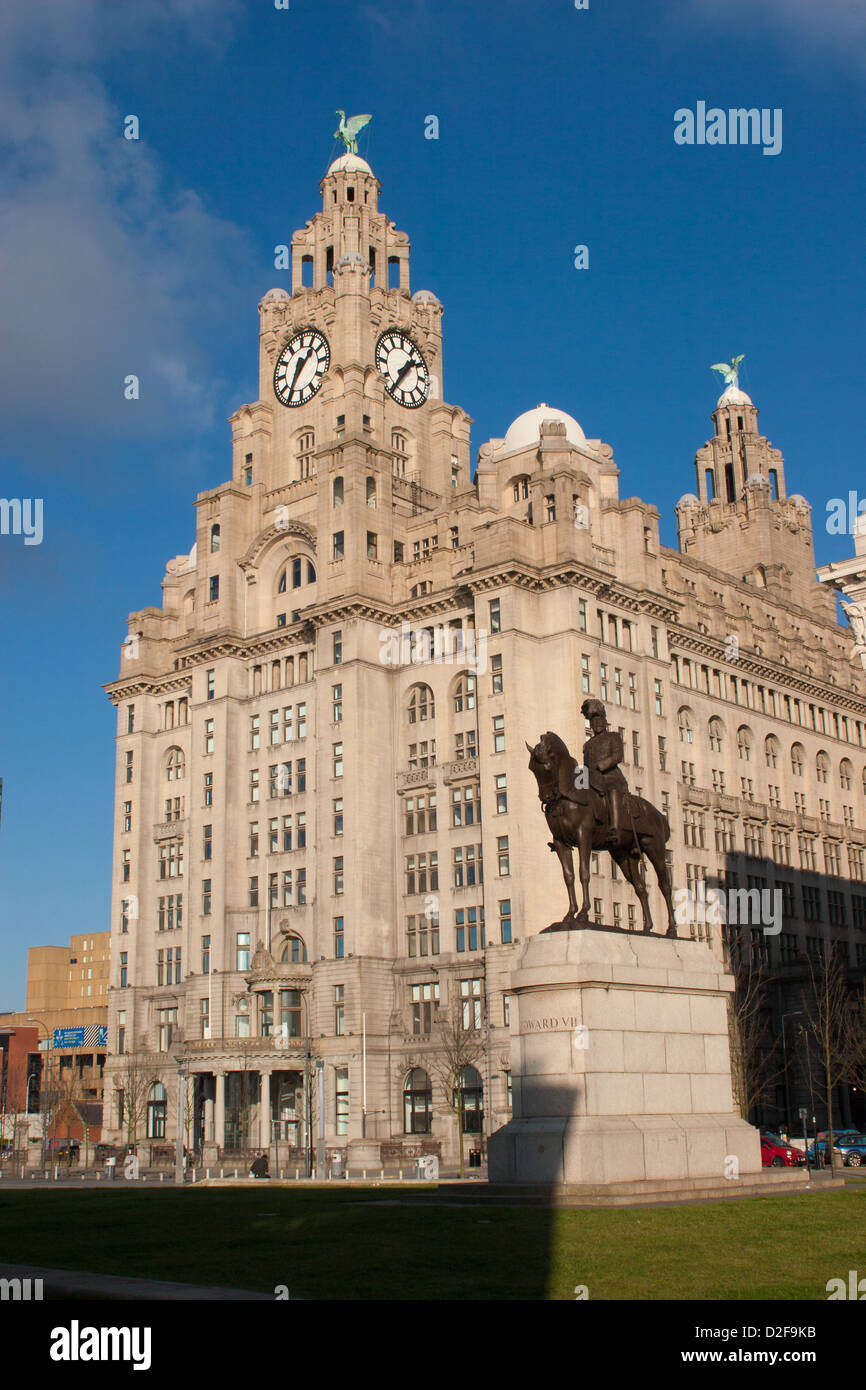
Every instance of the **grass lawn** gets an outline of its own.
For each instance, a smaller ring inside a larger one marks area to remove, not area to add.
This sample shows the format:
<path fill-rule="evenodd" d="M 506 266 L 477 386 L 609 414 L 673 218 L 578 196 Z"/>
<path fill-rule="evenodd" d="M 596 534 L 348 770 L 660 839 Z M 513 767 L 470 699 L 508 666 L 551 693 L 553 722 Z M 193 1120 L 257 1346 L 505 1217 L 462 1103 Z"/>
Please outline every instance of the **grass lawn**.
<path fill-rule="evenodd" d="M 573 1299 L 575 1284 L 588 1285 L 590 1299 L 826 1299 L 826 1280 L 866 1266 L 866 1184 L 845 1191 L 672 1207 L 593 1210 L 438 1206 L 435 1190 L 403 1206 L 410 1194 L 398 1188 L 308 1190 L 261 1186 L 244 1189 L 51 1190 L 0 1193 L 0 1261 L 271 1291 L 286 1284 L 292 1296 L 315 1299 Z"/>

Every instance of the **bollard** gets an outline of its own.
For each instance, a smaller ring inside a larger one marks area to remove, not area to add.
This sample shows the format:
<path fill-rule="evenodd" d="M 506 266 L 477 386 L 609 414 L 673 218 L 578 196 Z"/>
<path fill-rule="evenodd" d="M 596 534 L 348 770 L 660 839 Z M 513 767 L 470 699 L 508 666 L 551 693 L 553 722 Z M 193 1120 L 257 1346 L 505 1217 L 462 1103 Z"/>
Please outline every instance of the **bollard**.
<path fill-rule="evenodd" d="M 362 1171 L 362 1176 L 363 1180 L 366 1180 L 367 1176 L 367 1174 L 366 1169 Z"/>
<path fill-rule="evenodd" d="M 192 1169 L 192 1182 L 194 1183 L 196 1180 L 196 1170 L 194 1166 Z"/>
<path fill-rule="evenodd" d="M 403 1171 L 401 1168 L 398 1173 L 398 1178 L 401 1182 L 403 1179 Z"/>
<path fill-rule="evenodd" d="M 299 1178 L 299 1169 L 296 1168 L 295 1173 L 295 1180 L 297 1181 Z"/>
<path fill-rule="evenodd" d="M 220 1171 L 220 1180 L 222 1180 L 224 1176 L 224 1170 L 221 1166 Z"/>
<path fill-rule="evenodd" d="M 210 1176 L 209 1169 L 210 1168 L 206 1169 L 206 1179 L 209 1180 Z"/>
<path fill-rule="evenodd" d="M 164 1179 L 164 1175 L 161 1171 L 160 1176 L 160 1182 L 162 1183 Z"/>
<path fill-rule="evenodd" d="M 96 1182 L 100 1181 L 101 1176 L 100 1172 L 97 1171 L 96 1176 Z"/>
<path fill-rule="evenodd" d="M 384 1181 L 384 1168 L 383 1166 L 380 1170 L 380 1180 Z"/>
<path fill-rule="evenodd" d="M 235 1168 L 234 1171 L 234 1179 L 237 1180 L 238 1172 L 237 1168 Z"/>
<path fill-rule="evenodd" d="M 58 1165 L 54 1165 L 54 1182 L 58 1181 L 58 1174 L 59 1170 Z"/>

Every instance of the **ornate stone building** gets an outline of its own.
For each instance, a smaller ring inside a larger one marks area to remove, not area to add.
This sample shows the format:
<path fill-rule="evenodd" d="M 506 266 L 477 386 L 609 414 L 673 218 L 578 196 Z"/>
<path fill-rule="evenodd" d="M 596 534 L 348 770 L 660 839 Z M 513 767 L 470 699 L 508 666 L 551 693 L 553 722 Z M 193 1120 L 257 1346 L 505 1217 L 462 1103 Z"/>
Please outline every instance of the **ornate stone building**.
<path fill-rule="evenodd" d="M 524 743 L 552 727 L 578 752 L 586 734 L 579 706 L 587 693 L 602 697 L 625 742 L 629 785 L 668 810 L 675 884 L 782 888 L 786 915 L 779 936 L 755 930 L 754 949 L 777 978 L 826 936 L 841 937 L 855 966 L 866 954 L 866 681 L 829 592 L 816 582 L 808 502 L 786 492 L 783 458 L 758 431 L 756 406 L 732 386 L 713 410 L 714 437 L 696 455 L 698 493 L 678 504 L 679 551 L 660 545 L 656 508 L 621 491 L 612 449 L 562 411 L 540 404 L 482 446 L 472 476 L 468 414 L 443 399 L 442 304 L 426 289 L 411 293 L 409 241 L 379 209 L 380 184 L 363 158 L 344 154 L 321 180 L 322 209 L 291 240 L 292 290 L 272 289 L 260 301 L 259 397 L 232 416 L 232 478 L 198 497 L 195 545 L 166 566 L 162 606 L 132 613 L 118 679 L 106 687 L 118 715 L 107 1123 L 118 1138 L 130 1128 L 108 1096 L 135 1087 L 136 1130 L 158 1140 L 175 1134 L 179 1060 L 193 1078 L 184 1124 L 194 1143 L 229 1151 L 277 1141 L 298 1151 L 321 1134 L 329 1150 L 366 1138 L 395 1146 L 435 1142 L 453 1159 L 457 1124 L 446 1060 L 460 1071 L 469 1148 L 509 1118 L 509 974 L 519 942 L 563 914 L 565 890 L 548 842 Z M 635 900 L 602 857 L 591 880 L 596 919 L 630 928 L 640 919 Z M 456 1063 L 447 1037 L 455 1017 L 471 1038 Z M 662 899 L 653 886 L 652 911 L 663 930 Z"/>

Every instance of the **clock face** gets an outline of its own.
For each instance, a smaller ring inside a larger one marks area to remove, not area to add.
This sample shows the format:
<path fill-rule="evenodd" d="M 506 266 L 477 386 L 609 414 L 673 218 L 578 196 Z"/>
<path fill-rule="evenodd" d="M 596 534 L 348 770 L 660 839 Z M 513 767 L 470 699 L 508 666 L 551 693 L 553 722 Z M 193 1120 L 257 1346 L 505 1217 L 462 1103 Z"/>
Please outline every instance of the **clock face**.
<path fill-rule="evenodd" d="M 376 365 L 385 378 L 386 389 L 393 399 L 406 408 L 417 408 L 427 400 L 430 387 L 429 374 L 425 360 L 420 350 L 408 336 L 396 329 L 390 329 L 382 333 L 376 345 L 375 357 Z"/>
<path fill-rule="evenodd" d="M 298 332 L 285 344 L 276 362 L 274 372 L 274 390 L 278 400 L 287 407 L 297 407 L 306 404 L 319 390 L 330 363 L 330 351 L 327 339 L 316 329 L 303 329 Z"/>

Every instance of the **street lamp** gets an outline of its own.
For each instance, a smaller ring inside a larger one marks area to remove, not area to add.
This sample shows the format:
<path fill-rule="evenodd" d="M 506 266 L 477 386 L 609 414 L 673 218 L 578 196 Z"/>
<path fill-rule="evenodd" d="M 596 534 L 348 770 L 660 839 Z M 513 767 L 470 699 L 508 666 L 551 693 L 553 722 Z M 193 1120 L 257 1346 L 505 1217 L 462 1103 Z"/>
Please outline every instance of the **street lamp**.
<path fill-rule="evenodd" d="M 184 1182 L 184 1121 L 186 1098 L 186 1085 L 187 1073 L 184 1059 L 178 1059 L 178 1108 L 176 1142 L 175 1159 L 175 1183 L 181 1186 Z"/>
<path fill-rule="evenodd" d="M 48 1059 L 46 1067 L 47 1077 L 47 1084 L 42 1101 L 43 1133 L 42 1149 L 43 1153 L 43 1168 L 46 1162 L 47 1114 L 46 1105 L 51 1103 L 51 1083 L 52 1061 L 51 1032 L 46 1023 L 42 1020 L 35 1017 L 28 1017 L 26 1021 L 45 1029 L 47 1046 L 46 1050 Z"/>

